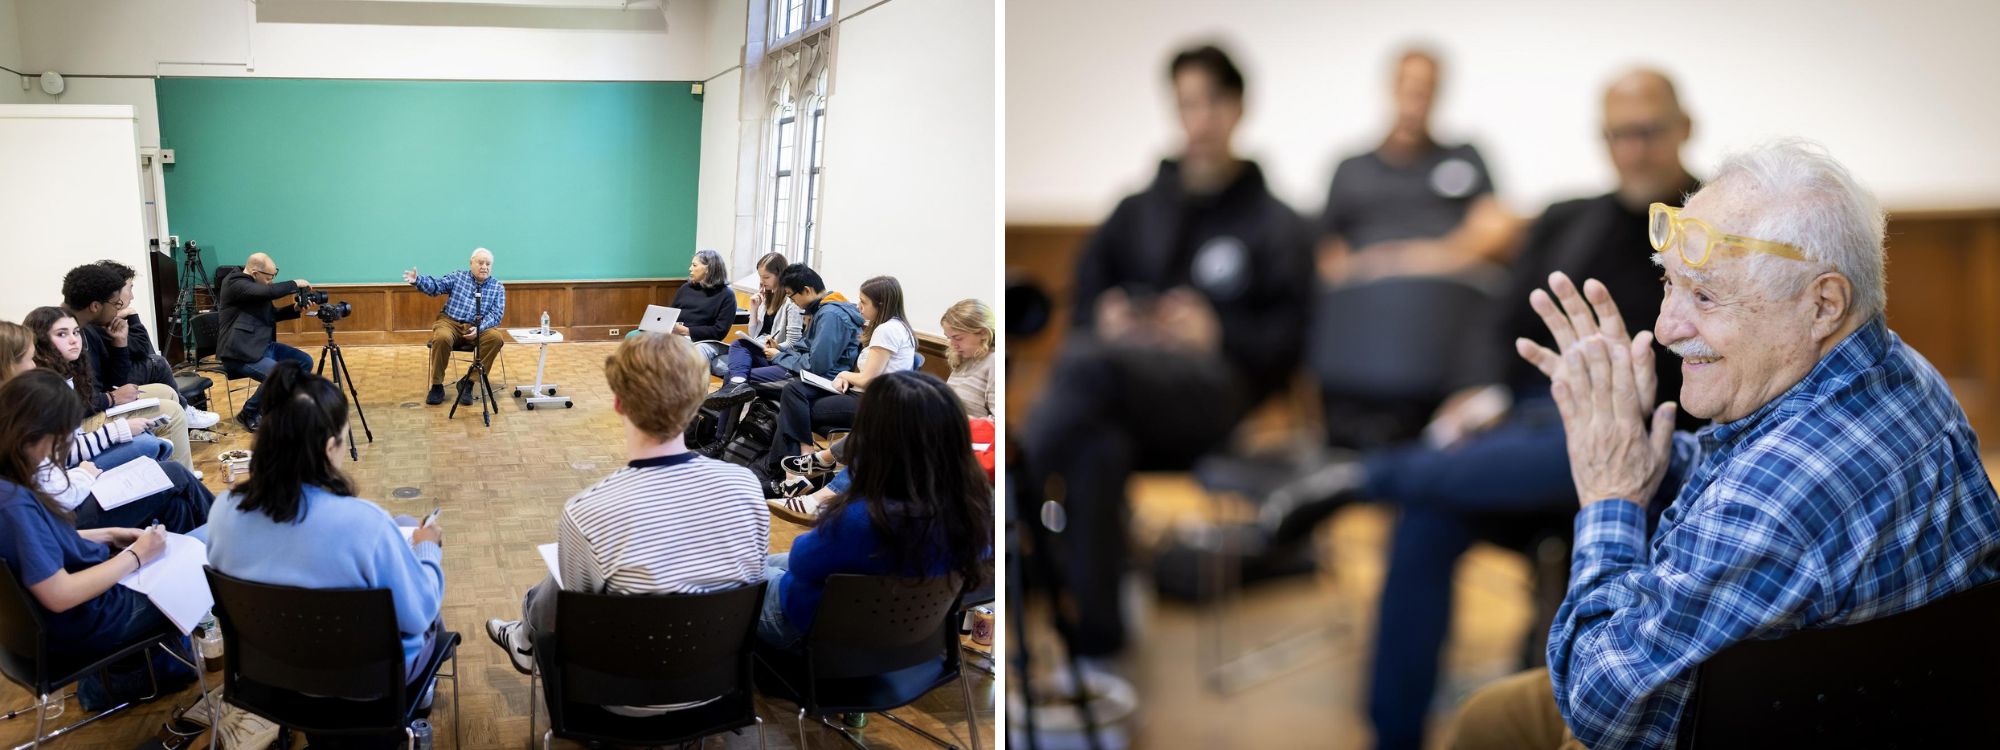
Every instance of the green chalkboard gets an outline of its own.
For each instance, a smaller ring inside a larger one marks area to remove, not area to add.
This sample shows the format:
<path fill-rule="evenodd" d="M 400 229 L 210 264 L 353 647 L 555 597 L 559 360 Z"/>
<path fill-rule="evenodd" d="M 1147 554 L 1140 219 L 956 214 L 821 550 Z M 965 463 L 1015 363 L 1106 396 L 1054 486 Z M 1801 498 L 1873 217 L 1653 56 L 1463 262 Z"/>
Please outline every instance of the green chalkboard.
<path fill-rule="evenodd" d="M 165 178 L 171 232 L 203 246 L 208 268 L 241 263 L 251 252 L 270 252 L 284 276 L 324 283 L 397 281 L 406 267 L 439 274 L 464 267 L 472 248 L 486 246 L 496 254 L 496 274 L 504 280 L 571 280 L 682 276 L 694 250 L 702 101 L 685 82 L 480 82 L 162 77 L 156 84 L 162 146 L 176 152 Z"/>

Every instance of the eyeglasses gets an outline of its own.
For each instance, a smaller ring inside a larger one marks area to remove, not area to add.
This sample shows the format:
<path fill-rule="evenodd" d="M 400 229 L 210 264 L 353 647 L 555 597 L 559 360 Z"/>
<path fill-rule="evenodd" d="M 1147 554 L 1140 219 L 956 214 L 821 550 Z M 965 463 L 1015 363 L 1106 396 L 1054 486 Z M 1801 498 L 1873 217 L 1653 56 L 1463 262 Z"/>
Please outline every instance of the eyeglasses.
<path fill-rule="evenodd" d="M 1656 202 L 1651 204 L 1649 211 L 1649 241 L 1655 251 L 1664 252 L 1669 245 L 1678 244 L 1680 256 L 1687 266 L 1696 268 L 1704 266 L 1719 249 L 1726 255 L 1739 256 L 1761 253 L 1802 261 L 1806 260 L 1804 253 L 1793 245 L 1716 232 L 1708 223 L 1696 218 L 1685 218 L 1680 215 L 1681 209 Z M 1690 249 L 1697 247 L 1699 252 L 1691 254 Z"/>

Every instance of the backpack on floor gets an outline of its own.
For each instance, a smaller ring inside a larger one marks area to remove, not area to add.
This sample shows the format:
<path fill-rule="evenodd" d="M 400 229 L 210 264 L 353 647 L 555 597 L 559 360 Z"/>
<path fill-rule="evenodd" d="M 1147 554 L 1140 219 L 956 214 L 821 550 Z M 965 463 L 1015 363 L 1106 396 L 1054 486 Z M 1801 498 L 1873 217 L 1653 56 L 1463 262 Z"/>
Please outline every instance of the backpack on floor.
<path fill-rule="evenodd" d="M 755 468 L 756 464 L 764 458 L 775 436 L 777 417 L 777 406 L 768 399 L 756 399 L 748 404 L 716 458 L 743 466 Z"/>

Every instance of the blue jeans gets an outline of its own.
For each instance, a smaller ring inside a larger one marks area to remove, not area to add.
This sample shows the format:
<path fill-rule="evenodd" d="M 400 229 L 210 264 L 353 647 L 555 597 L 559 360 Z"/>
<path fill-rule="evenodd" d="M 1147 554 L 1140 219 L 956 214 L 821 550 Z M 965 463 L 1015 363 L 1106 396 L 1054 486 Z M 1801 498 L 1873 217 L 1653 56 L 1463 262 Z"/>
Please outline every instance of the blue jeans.
<path fill-rule="evenodd" d="M 225 374 L 230 378 L 249 378 L 262 383 L 280 362 L 290 361 L 299 363 L 303 367 L 309 369 L 314 365 L 311 356 L 300 350 L 286 345 L 274 342 L 268 346 L 262 359 L 251 363 L 224 361 Z M 261 402 L 262 389 L 260 385 L 243 406 L 243 413 L 255 416 L 260 414 L 259 409 Z"/>
<path fill-rule="evenodd" d="M 757 631 L 758 637 L 767 644 L 788 651 L 798 651 L 804 636 L 787 619 L 782 606 L 783 577 L 788 571 L 788 553 L 768 555 L 765 564 L 766 590 Z"/>
<path fill-rule="evenodd" d="M 196 675 L 186 665 L 150 647 L 145 653 L 112 664 L 101 673 L 92 674 L 79 680 L 77 690 L 80 704 L 87 711 L 101 710 L 124 700 L 130 700 L 146 696 L 151 685 L 147 672 L 147 662 L 140 659 L 150 659 L 162 693 L 168 693 L 195 679 Z M 122 616 L 109 619 L 105 629 L 87 636 L 88 644 L 125 644 L 145 634 L 171 629 L 166 618 L 145 596 L 126 588 L 115 586 L 101 596 L 111 597 L 112 606 L 123 610 Z M 188 650 L 188 640 L 183 637 L 169 640 L 185 655 Z"/>
<path fill-rule="evenodd" d="M 132 442 L 116 445 L 89 460 L 100 469 L 107 470 L 139 458 L 151 458 L 163 464 L 172 463 L 173 444 L 148 432 L 133 436 Z"/>
<path fill-rule="evenodd" d="M 206 543 L 205 526 L 214 496 L 187 468 L 176 462 L 164 461 L 159 466 L 172 483 L 172 487 L 107 511 L 102 509 L 94 494 L 75 509 L 75 524 L 78 529 L 109 528 L 145 528 L 156 521 L 169 532 L 189 534 L 201 529 L 200 537 Z"/>
<path fill-rule="evenodd" d="M 793 373 L 781 366 L 773 365 L 765 355 L 763 348 L 748 339 L 739 339 L 732 343 L 727 354 L 729 378 L 744 378 L 751 383 L 772 382 L 788 379 Z"/>

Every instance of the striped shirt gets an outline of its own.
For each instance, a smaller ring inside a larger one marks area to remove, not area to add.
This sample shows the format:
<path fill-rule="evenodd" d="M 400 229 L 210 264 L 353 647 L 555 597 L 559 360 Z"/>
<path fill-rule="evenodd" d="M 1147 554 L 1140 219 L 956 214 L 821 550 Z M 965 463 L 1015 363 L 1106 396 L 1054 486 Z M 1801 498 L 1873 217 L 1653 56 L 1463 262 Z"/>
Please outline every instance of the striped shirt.
<path fill-rule="evenodd" d="M 1548 662 L 1558 706 L 1577 739 L 1591 748 L 1671 747 L 1700 663 L 1740 640 L 1777 638 L 1798 630 L 1842 626 L 1893 615 L 1995 579 L 2000 555 L 2000 506 L 1966 416 L 1939 373 L 1876 317 L 1834 347 L 1803 380 L 1747 417 L 1675 437 L 1672 474 L 1686 478 L 1648 538 L 1644 509 L 1629 498 L 1592 502 L 1578 513 L 1569 589 L 1549 634 Z"/>
<path fill-rule="evenodd" d="M 770 519 L 758 482 L 747 468 L 686 453 L 630 461 L 628 466 L 567 501 L 559 529 L 559 557 L 563 588 L 571 591 L 644 594 L 686 594 L 707 593 L 763 581 Z"/>

